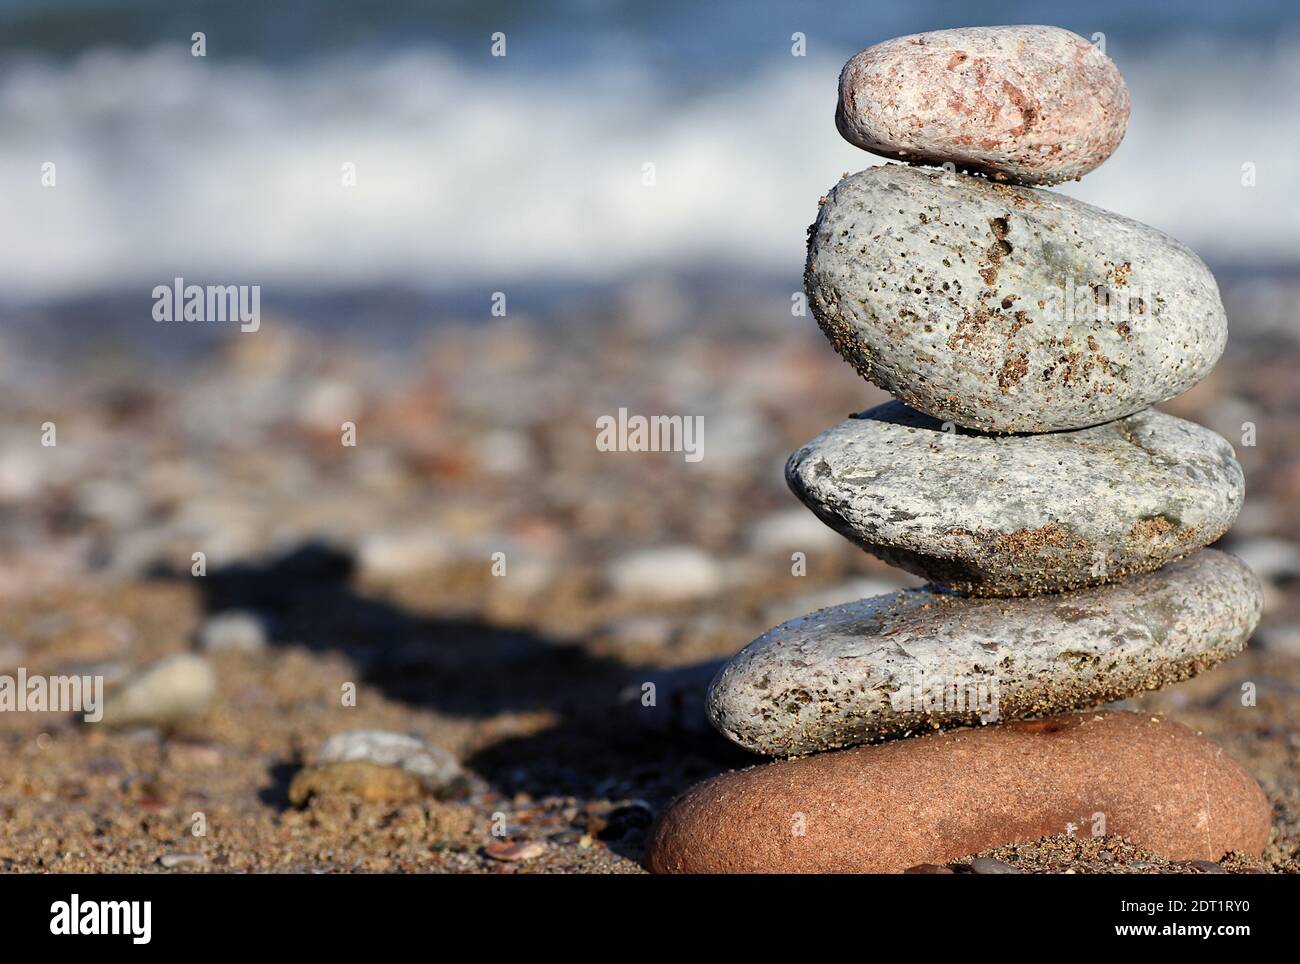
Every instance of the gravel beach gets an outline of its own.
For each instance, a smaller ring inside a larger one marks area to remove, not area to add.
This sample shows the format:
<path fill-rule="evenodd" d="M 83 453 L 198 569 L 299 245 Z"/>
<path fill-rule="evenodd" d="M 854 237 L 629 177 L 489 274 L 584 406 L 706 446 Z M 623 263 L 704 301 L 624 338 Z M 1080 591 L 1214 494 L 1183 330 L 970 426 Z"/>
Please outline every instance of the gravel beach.
<path fill-rule="evenodd" d="M 6 336 L 0 394 L 10 417 L 0 438 L 0 673 L 101 675 L 109 697 L 147 682 L 159 662 L 186 683 L 157 705 L 137 690 L 130 719 L 89 724 L 68 713 L 0 712 L 0 871 L 640 872 L 648 827 L 675 795 L 707 777 L 758 761 L 707 726 L 704 693 L 720 662 L 762 631 L 804 611 L 920 584 L 829 532 L 786 491 L 784 458 L 826 426 L 887 399 L 843 364 L 806 318 L 790 318 L 789 295 L 691 294 L 692 312 L 672 281 L 660 281 L 533 315 L 439 317 L 413 342 L 392 348 L 311 328 L 310 318 L 281 317 L 158 363 L 136 349 L 53 350 Z M 1207 426 L 1233 444 L 1249 494 L 1234 527 L 1214 545 L 1240 555 L 1264 581 L 1263 618 L 1244 654 L 1193 679 L 1118 705 L 1176 721 L 1218 742 L 1260 782 L 1273 809 L 1273 839 L 1263 858 L 1224 857 L 1227 871 L 1296 872 L 1300 863 L 1300 477 L 1300 357 L 1294 280 L 1282 280 L 1289 297 L 1255 298 L 1252 284 L 1223 285 L 1234 335 L 1212 376 L 1160 409 Z M 986 856 L 1030 872 L 1201 872 L 1083 830 L 958 861 L 954 872 L 997 867 Z M 597 419 L 630 413 L 703 416 L 703 458 L 692 463 L 679 452 L 600 451 Z M 354 749 L 321 754 L 328 738 L 360 729 L 414 737 L 351 738 Z M 57 445 L 39 444 L 45 421 L 57 424 Z"/>

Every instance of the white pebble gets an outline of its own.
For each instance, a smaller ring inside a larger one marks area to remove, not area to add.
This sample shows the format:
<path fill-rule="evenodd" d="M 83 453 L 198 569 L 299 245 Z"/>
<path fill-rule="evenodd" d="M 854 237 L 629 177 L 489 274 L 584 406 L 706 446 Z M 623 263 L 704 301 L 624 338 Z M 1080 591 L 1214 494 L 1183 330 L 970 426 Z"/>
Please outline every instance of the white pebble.
<path fill-rule="evenodd" d="M 202 648 L 209 652 L 220 652 L 231 651 L 247 653 L 257 653 L 265 649 L 268 641 L 266 627 L 262 619 L 255 613 L 241 610 L 232 610 L 214 614 L 206 619 L 199 631 L 199 641 Z"/>
<path fill-rule="evenodd" d="M 323 744 L 317 756 L 317 763 L 341 762 L 362 760 L 385 766 L 397 767 L 418 777 L 432 790 L 440 789 L 462 774 L 458 760 L 447 751 L 406 734 L 379 730 L 353 730 L 335 734 Z"/>
<path fill-rule="evenodd" d="M 609 568 L 609 580 L 614 591 L 620 595 L 642 598 L 651 598 L 665 601 L 698 598 L 714 595 L 722 589 L 724 580 L 718 563 L 708 554 L 692 546 L 671 546 L 639 551 L 615 561 Z"/>
<path fill-rule="evenodd" d="M 114 727 L 141 726 L 163 726 L 199 716 L 206 710 L 216 691 L 216 677 L 206 660 L 196 654 L 182 653 L 161 660 L 126 680 L 118 691 L 107 698 L 102 721 Z"/>

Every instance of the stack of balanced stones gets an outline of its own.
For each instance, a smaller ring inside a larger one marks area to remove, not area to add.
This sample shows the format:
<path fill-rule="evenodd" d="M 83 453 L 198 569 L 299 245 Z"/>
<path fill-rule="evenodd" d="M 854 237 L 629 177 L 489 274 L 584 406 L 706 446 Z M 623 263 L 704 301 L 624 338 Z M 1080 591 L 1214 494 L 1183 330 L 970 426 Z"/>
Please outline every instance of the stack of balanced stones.
<path fill-rule="evenodd" d="M 1263 600 L 1257 579 L 1237 558 L 1205 547 L 1229 529 L 1242 503 L 1243 476 L 1230 443 L 1203 427 L 1149 408 L 1205 378 L 1226 345 L 1226 319 L 1213 276 L 1192 251 L 1153 228 L 1038 187 L 1082 177 L 1112 154 L 1127 128 L 1130 95 L 1116 67 L 1100 49 L 1068 31 L 1041 25 L 947 30 L 899 38 L 861 51 L 841 72 L 837 125 L 845 138 L 868 151 L 921 167 L 887 163 L 844 178 L 825 200 L 810 232 L 805 284 L 818 323 L 839 353 L 868 379 L 898 398 L 829 429 L 793 454 L 785 470 L 792 490 L 822 521 L 881 559 L 931 580 L 931 585 L 821 610 L 769 630 L 728 661 L 709 688 L 710 719 L 732 742 L 779 760 L 700 783 L 674 802 L 651 834 L 646 864 L 658 872 L 901 871 L 1055 834 L 1113 834 L 1172 859 L 1201 860 L 1264 850 L 1270 833 L 1270 808 L 1255 780 L 1219 748 L 1180 725 L 1144 714 L 1094 708 L 1191 677 L 1241 651 L 1258 621 Z"/>

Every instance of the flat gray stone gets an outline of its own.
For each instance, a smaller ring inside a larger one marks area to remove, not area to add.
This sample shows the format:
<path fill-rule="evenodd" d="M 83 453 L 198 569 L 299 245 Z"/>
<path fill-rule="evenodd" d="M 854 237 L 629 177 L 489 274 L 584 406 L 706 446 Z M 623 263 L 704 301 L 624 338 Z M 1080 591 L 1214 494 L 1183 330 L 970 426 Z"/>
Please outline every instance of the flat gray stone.
<path fill-rule="evenodd" d="M 792 491 L 826 523 L 881 559 L 943 585 L 980 595 L 1018 595 L 1080 588 L 1151 570 L 1215 540 L 1232 524 L 1244 497 L 1244 479 L 1229 443 L 1208 429 L 1152 409 L 1092 428 L 1038 435 L 996 436 L 962 430 L 944 431 L 941 422 L 893 401 L 832 427 L 792 454 L 785 472 Z"/>
<path fill-rule="evenodd" d="M 1263 602 L 1259 581 L 1239 559 L 1215 550 L 1205 550 L 1159 570 L 1112 585 L 1068 594 L 1012 599 L 968 598 L 930 588 L 904 591 L 818 611 L 765 632 L 725 664 L 709 688 L 706 707 L 712 724 L 733 742 L 758 753 L 792 756 L 938 729 L 1056 714 L 1124 698 L 1193 676 L 1241 650 L 1258 622 Z"/>
<path fill-rule="evenodd" d="M 1178 395 L 1205 377 L 1222 353 L 1227 337 L 1226 319 L 1214 277 L 1193 251 L 1153 228 L 1053 192 L 997 184 L 975 177 L 887 164 L 846 177 L 830 193 L 810 234 L 805 283 L 815 317 L 834 346 L 863 376 L 919 410 L 965 427 L 998 432 L 1042 432 L 1100 424 Z"/>

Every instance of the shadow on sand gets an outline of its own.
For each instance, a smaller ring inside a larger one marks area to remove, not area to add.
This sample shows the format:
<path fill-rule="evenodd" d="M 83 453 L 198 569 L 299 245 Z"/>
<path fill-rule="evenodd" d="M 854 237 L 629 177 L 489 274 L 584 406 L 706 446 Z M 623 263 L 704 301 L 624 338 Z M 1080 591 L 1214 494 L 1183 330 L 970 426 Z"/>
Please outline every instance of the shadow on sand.
<path fill-rule="evenodd" d="M 363 595 L 354 587 L 352 557 L 325 545 L 307 544 L 264 564 L 236 564 L 213 571 L 198 581 L 206 613 L 235 609 L 255 610 L 273 627 L 272 638 L 344 655 L 356 664 L 364 681 L 381 689 L 389 698 L 450 715 L 480 719 L 511 712 L 549 711 L 557 724 L 532 736 L 504 739 L 463 762 L 502 793 L 599 799 L 642 799 L 658 810 L 686 786 L 724 770 L 758 761 L 730 744 L 703 723 L 702 694 L 718 663 L 670 669 L 637 667 L 594 656 L 578 646 L 525 630 L 499 628 L 478 620 L 432 618 L 408 612 L 388 601 Z M 287 806 L 287 785 L 296 767 L 288 763 L 278 768 L 263 800 L 277 806 Z M 643 707 L 641 697 L 646 681 L 656 684 L 656 706 Z"/>

